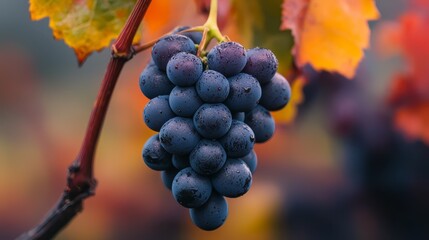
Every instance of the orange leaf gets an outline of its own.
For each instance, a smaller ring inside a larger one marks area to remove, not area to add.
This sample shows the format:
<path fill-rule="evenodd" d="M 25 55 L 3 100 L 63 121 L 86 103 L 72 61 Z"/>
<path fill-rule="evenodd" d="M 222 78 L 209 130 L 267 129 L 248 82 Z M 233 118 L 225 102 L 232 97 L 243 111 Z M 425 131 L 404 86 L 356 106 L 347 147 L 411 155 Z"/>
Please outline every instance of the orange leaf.
<path fill-rule="evenodd" d="M 117 37 L 134 5 L 135 0 L 102 1 L 92 0 L 30 0 L 30 12 L 32 20 L 39 20 L 47 17 L 50 18 L 49 25 L 53 32 L 55 39 L 63 39 L 67 45 L 74 49 L 80 63 L 84 61 L 88 55 L 94 51 L 98 51 L 108 46 L 113 39 Z M 140 35 L 138 33 L 134 39 L 136 43 Z"/>
<path fill-rule="evenodd" d="M 387 36 L 395 36 L 393 43 L 397 49 L 401 52 L 405 60 L 406 71 L 398 74 L 392 81 L 388 99 L 394 112 L 394 122 L 396 127 L 410 139 L 420 139 L 429 144 L 429 62 L 427 59 L 429 55 L 429 33 L 426 28 L 429 24 L 429 16 L 427 13 L 429 9 L 429 1 L 415 0 L 411 2 L 412 9 L 405 13 L 396 23 L 384 24 L 380 29 L 382 35 L 387 33 Z M 381 40 L 385 40 L 380 44 L 387 44 L 392 43 L 392 38 L 382 36 Z"/>
<path fill-rule="evenodd" d="M 393 22 L 384 22 L 378 25 L 376 29 L 376 35 L 375 48 L 378 54 L 383 57 L 388 57 L 392 55 L 396 54 L 401 51 L 400 47 L 401 43 L 401 38 L 400 34 L 401 28 L 400 24 L 392 21 Z"/>
<path fill-rule="evenodd" d="M 407 61 L 410 73 L 414 79 L 414 87 L 420 91 L 420 95 L 427 95 L 429 92 L 429 63 L 428 59 L 429 53 L 429 33 L 426 28 L 429 24 L 429 16 L 414 11 L 404 15 L 401 19 L 400 41 L 403 54 Z M 429 10 L 429 6 L 425 9 Z"/>
<path fill-rule="evenodd" d="M 394 122 L 396 127 L 402 131 L 407 137 L 414 140 L 417 139 L 421 139 L 427 144 L 429 144 L 429 102 L 423 102 L 415 104 L 404 106 L 397 108 L 396 110 Z"/>
<path fill-rule="evenodd" d="M 370 32 L 367 21 L 376 19 L 380 16 L 373 0 L 284 0 L 283 4 L 282 23 L 280 28 L 283 30 L 290 29 L 295 39 L 294 55 L 297 65 L 301 67 L 309 63 L 317 70 L 325 70 L 339 73 L 349 78 L 354 77 L 356 69 L 363 56 L 363 50 L 369 46 L 369 38 Z"/>
<path fill-rule="evenodd" d="M 413 102 L 417 99 L 418 99 L 413 86 L 412 85 L 412 79 L 408 76 L 402 74 L 400 75 L 399 75 L 392 81 L 389 94 L 388 99 L 389 104 L 393 106 L 406 104 L 412 102 Z"/>

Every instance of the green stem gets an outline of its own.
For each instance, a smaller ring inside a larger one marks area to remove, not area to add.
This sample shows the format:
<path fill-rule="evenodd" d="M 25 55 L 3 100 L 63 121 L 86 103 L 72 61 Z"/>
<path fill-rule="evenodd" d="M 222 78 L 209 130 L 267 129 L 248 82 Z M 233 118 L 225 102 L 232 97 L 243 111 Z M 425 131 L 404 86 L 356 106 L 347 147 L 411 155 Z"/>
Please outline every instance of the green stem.
<path fill-rule="evenodd" d="M 203 26 L 207 28 L 208 28 L 208 39 L 210 40 L 214 38 L 218 41 L 220 42 L 225 41 L 225 38 L 220 31 L 217 24 L 218 4 L 218 0 L 212 0 L 211 2 L 209 15 L 207 20 L 205 24 Z"/>
<path fill-rule="evenodd" d="M 208 44 L 207 39 L 208 28 L 204 28 L 204 30 L 202 34 L 202 38 L 200 43 L 198 47 L 197 55 L 198 57 L 202 57 L 202 54 L 204 50 L 205 50 L 207 46 L 206 45 Z"/>
<path fill-rule="evenodd" d="M 219 29 L 217 22 L 218 0 L 211 0 L 209 16 L 204 24 L 205 25 L 193 27 L 177 33 L 178 34 L 188 32 L 203 32 L 203 37 L 199 45 L 197 56 L 201 56 L 211 41 L 211 40 L 215 39 L 219 42 L 224 42 L 229 41 L 228 37 L 223 35 Z M 141 45 L 134 46 L 135 53 L 139 53 L 152 47 L 160 38 L 152 41 Z M 161 38 L 172 33 L 173 32 L 169 32 L 161 37 Z"/>
<path fill-rule="evenodd" d="M 208 46 L 212 39 L 216 39 L 219 43 L 220 42 L 228 41 L 228 38 L 222 35 L 217 24 L 218 1 L 219 0 L 211 0 L 210 10 L 208 18 L 204 25 L 202 26 L 203 32 L 205 35 L 200 44 L 199 51 L 199 55 L 204 49 L 205 51 L 207 46 Z"/>

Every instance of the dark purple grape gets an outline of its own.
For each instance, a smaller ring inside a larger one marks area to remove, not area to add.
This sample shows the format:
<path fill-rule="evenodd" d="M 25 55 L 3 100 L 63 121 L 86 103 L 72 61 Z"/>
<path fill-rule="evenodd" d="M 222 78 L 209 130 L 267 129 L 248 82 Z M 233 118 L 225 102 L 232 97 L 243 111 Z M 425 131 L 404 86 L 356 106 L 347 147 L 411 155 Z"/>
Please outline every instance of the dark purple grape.
<path fill-rule="evenodd" d="M 144 120 L 147 126 L 151 129 L 155 131 L 159 131 L 164 123 L 168 121 L 170 119 L 176 116 L 169 106 L 169 99 L 168 95 L 162 95 L 164 96 L 159 96 L 150 100 L 147 104 L 144 109 Z"/>
<path fill-rule="evenodd" d="M 220 73 L 212 70 L 207 70 L 202 73 L 200 78 L 196 84 L 196 90 L 198 94 L 202 100 L 208 103 L 220 103 L 224 101 L 228 97 L 230 89 L 229 80 L 228 82 L 227 78 Z"/>
<path fill-rule="evenodd" d="M 184 87 L 191 86 L 199 79 L 203 71 L 203 65 L 201 60 L 196 56 L 192 54 L 184 52 L 181 52 L 174 55 L 167 64 L 166 71 L 168 77 L 171 82 L 178 86 Z"/>
<path fill-rule="evenodd" d="M 159 139 L 159 135 L 157 134 L 149 138 L 144 145 L 143 149 L 142 154 L 143 159 L 146 165 L 150 168 L 157 171 L 166 170 L 172 167 L 171 156 L 172 158 L 171 154 L 166 151 L 162 146 Z"/>
<path fill-rule="evenodd" d="M 232 124 L 230 129 L 226 135 L 220 139 L 220 142 L 224 148 L 226 152 L 228 157 L 232 158 L 236 158 L 243 157 L 249 153 L 250 153 L 253 148 L 255 141 L 255 136 L 251 128 L 246 124 L 240 121 L 234 120 L 233 119 Z"/>
<path fill-rule="evenodd" d="M 258 103 L 262 93 L 261 91 L 261 87 L 259 83 L 255 78 L 248 74 L 244 73 L 239 74 L 229 78 L 230 86 L 230 90 L 228 98 L 225 100 L 224 104 L 233 112 L 247 112 L 253 109 Z"/>
<path fill-rule="evenodd" d="M 179 117 L 174 117 L 176 118 L 171 119 L 164 124 L 161 129 L 159 135 L 160 142 L 164 149 L 168 152 L 179 155 L 186 155 L 190 153 L 198 143 L 200 141 L 200 137 L 194 127 L 191 119 Z"/>
<path fill-rule="evenodd" d="M 226 197 L 235 198 L 243 195 L 249 190 L 252 183 L 252 174 L 248 166 L 240 159 L 227 159 L 226 163 L 222 169 L 212 176 L 212 180 L 213 188 L 220 194 Z"/>
<path fill-rule="evenodd" d="M 261 48 L 257 47 L 258 48 L 249 49 L 247 52 L 247 61 L 246 65 L 243 70 L 243 72 L 247 73 L 255 77 L 260 83 L 262 85 L 270 81 L 277 71 L 278 65 L 278 61 L 273 52 L 268 49 Z"/>
<path fill-rule="evenodd" d="M 204 102 L 199 98 L 194 86 L 188 87 L 182 87 L 176 86 L 172 91 L 169 98 L 169 105 L 173 112 L 179 116 L 186 117 L 192 117 L 197 110 Z"/>
<path fill-rule="evenodd" d="M 176 34 L 172 34 L 162 38 L 156 42 L 152 49 L 152 58 L 156 65 L 160 70 L 165 71 L 168 62 L 172 56 L 180 52 L 186 52 L 196 54 L 196 50 L 194 42 L 186 36 Z"/>
<path fill-rule="evenodd" d="M 268 140 L 273 136 L 275 129 L 275 123 L 269 111 L 260 105 L 257 105 L 254 109 L 247 113 L 246 114 L 245 121 L 244 121 L 253 131 L 255 135 L 256 143 L 260 143 L 264 142 Z"/>
<path fill-rule="evenodd" d="M 225 163 L 227 157 L 225 151 L 220 143 L 216 141 L 212 140 L 203 140 L 199 142 L 199 143 L 190 154 L 190 164 L 193 170 L 200 174 L 205 175 L 210 175 L 215 173 L 221 169 Z"/>
<path fill-rule="evenodd" d="M 249 154 L 241 158 L 246 164 L 249 168 L 252 174 L 256 170 L 258 159 L 257 161 L 257 156 L 255 151 L 253 149 Z"/>
<path fill-rule="evenodd" d="M 169 95 L 171 91 L 174 87 L 174 84 L 170 81 L 165 73 L 157 68 L 157 66 L 153 63 L 148 65 L 143 71 L 140 76 L 139 83 L 140 88 L 142 92 L 147 98 L 151 99 L 161 95 Z"/>
<path fill-rule="evenodd" d="M 164 185 L 167 189 L 171 190 L 172 186 L 172 183 L 176 175 L 179 171 L 179 170 L 175 168 L 171 168 L 166 170 L 165 170 L 161 172 L 161 178 Z"/>
<path fill-rule="evenodd" d="M 238 43 L 234 42 L 224 42 L 218 45 L 217 45 L 210 50 L 207 56 L 208 60 L 208 68 L 219 72 L 225 76 L 228 77 L 235 75 L 241 72 L 246 64 L 247 59 L 246 55 L 246 51 L 243 46 Z"/>
<path fill-rule="evenodd" d="M 200 32 L 194 31 L 196 32 L 190 32 L 180 33 L 180 35 L 183 35 L 188 37 L 196 44 L 200 44 L 202 37 L 202 33 Z M 189 26 L 184 26 L 177 28 L 175 31 L 175 33 L 186 30 L 190 28 Z"/>
<path fill-rule="evenodd" d="M 193 118 L 194 125 L 199 134 L 201 134 L 204 138 L 211 139 L 216 139 L 221 137 L 227 133 L 230 128 L 232 121 L 232 116 L 229 110 L 225 105 L 219 103 L 217 104 L 203 104 L 196 112 Z"/>
<path fill-rule="evenodd" d="M 213 193 L 205 204 L 198 208 L 194 208 L 190 209 L 190 214 L 192 222 L 201 229 L 209 231 L 214 230 L 222 226 L 226 219 L 228 215 L 228 206 L 227 202 L 224 197 L 215 192 L 211 192 Z"/>
<path fill-rule="evenodd" d="M 175 177 L 172 184 L 172 192 L 175 199 L 178 203 L 187 208 L 194 208 L 202 206 L 209 198 L 212 192 L 212 187 L 211 182 L 209 178 L 198 174 L 189 167 L 188 168 L 182 169 Z"/>
<path fill-rule="evenodd" d="M 281 109 L 287 105 L 291 96 L 291 89 L 289 84 L 287 80 L 283 76 L 278 73 L 276 73 L 270 82 L 269 82 L 262 87 L 262 95 L 259 104 L 266 108 L 267 110 L 272 111 L 276 111 Z"/>

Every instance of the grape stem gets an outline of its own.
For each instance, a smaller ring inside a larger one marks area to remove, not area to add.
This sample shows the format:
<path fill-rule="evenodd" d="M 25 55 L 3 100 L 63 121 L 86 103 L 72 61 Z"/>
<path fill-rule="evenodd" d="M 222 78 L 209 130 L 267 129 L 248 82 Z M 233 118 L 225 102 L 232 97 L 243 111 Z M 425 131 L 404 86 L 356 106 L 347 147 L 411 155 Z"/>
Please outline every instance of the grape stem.
<path fill-rule="evenodd" d="M 202 34 L 202 38 L 198 48 L 197 55 L 199 57 L 201 57 L 202 53 L 206 48 L 209 42 L 207 41 L 208 29 L 206 28 L 204 28 L 204 30 Z"/>
<path fill-rule="evenodd" d="M 207 33 L 208 37 L 205 43 L 206 46 L 214 37 L 218 42 L 223 42 L 228 40 L 227 37 L 223 36 L 219 29 L 217 22 L 218 6 L 218 0 L 212 0 L 210 6 L 210 10 L 208 18 L 204 25 L 203 24 L 204 29 L 207 29 Z"/>
<path fill-rule="evenodd" d="M 228 37 L 223 35 L 219 29 L 217 22 L 218 0 L 212 0 L 210 4 L 210 10 L 209 15 L 206 21 L 202 26 L 197 26 L 175 33 L 178 34 L 189 32 L 202 32 L 203 36 L 198 48 L 197 56 L 201 57 L 202 53 L 204 52 L 211 41 L 215 39 L 219 42 L 224 42 L 229 41 Z M 175 31 L 171 31 L 164 35 L 159 38 L 141 45 L 134 46 L 135 53 L 139 53 L 146 50 L 150 48 L 160 39 L 164 37 L 173 33 Z"/>
<path fill-rule="evenodd" d="M 74 161 L 68 169 L 67 184 L 65 189 L 56 204 L 47 216 L 34 228 L 18 237 L 18 239 L 51 239 L 61 231 L 79 212 L 83 210 L 83 200 L 95 194 L 96 181 L 93 175 L 93 167 L 95 151 L 99 137 L 107 111 L 112 94 L 121 71 L 126 62 L 131 59 L 135 52 L 131 45 L 138 28 L 152 0 L 137 0 L 129 17 L 117 40 L 112 44 L 112 55 L 107 67 L 102 83 L 91 114 L 85 136 L 79 153 Z"/>

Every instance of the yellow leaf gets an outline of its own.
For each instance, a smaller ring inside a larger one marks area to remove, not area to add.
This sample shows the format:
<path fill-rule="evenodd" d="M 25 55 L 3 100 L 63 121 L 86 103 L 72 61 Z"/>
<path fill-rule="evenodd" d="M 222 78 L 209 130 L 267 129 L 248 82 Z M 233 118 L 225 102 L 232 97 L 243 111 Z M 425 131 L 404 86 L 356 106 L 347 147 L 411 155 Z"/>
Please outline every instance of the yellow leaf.
<path fill-rule="evenodd" d="M 291 86 L 291 98 L 289 102 L 286 107 L 279 111 L 272 112 L 272 114 L 275 119 L 277 123 L 286 124 L 288 124 L 292 122 L 295 118 L 298 112 L 298 107 L 304 100 L 304 96 L 303 89 L 306 83 L 306 78 L 302 75 L 301 75 L 295 79 Z"/>
<path fill-rule="evenodd" d="M 108 46 L 112 40 L 118 36 L 128 17 L 135 3 L 135 0 L 119 0 L 115 1 L 93 0 L 30 0 L 30 12 L 32 20 L 39 20 L 47 17 L 50 18 L 49 26 L 53 30 L 53 34 L 56 39 L 63 39 L 67 45 L 74 49 L 80 64 L 84 61 L 88 55 L 94 51 L 98 51 Z M 135 41 L 138 41 L 140 34 L 136 34 Z"/>
<path fill-rule="evenodd" d="M 368 26 L 368 21 L 377 19 L 379 16 L 374 0 L 284 0 L 283 5 L 282 21 L 281 30 L 291 29 L 295 41 L 294 54 L 297 65 L 301 67 L 309 63 L 317 70 L 325 70 L 339 73 L 349 78 L 354 77 L 356 69 L 364 54 L 363 50 L 369 46 L 369 42 L 370 30 Z"/>

